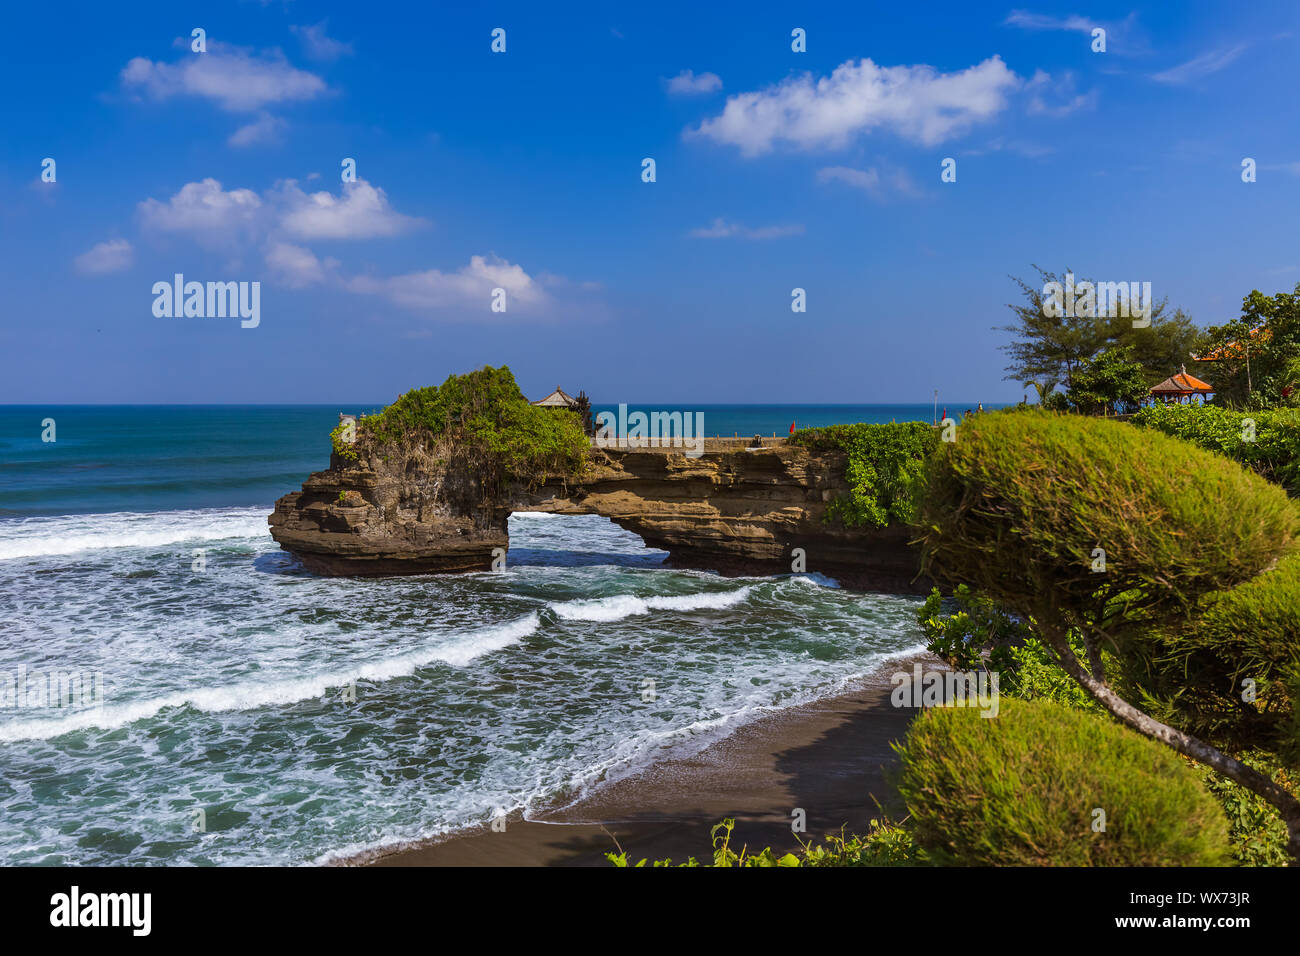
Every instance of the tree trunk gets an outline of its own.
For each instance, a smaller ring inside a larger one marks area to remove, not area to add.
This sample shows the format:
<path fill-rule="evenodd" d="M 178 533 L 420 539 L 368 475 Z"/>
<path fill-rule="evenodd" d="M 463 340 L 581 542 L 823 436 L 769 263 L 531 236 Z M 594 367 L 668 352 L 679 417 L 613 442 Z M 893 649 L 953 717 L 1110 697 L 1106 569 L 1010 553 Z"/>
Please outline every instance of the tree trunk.
<path fill-rule="evenodd" d="M 1081 664 L 1070 645 L 1067 632 L 1043 623 L 1043 617 L 1038 617 L 1037 622 L 1041 631 L 1060 659 L 1061 666 L 1087 693 L 1111 714 L 1127 726 L 1213 769 L 1262 797 L 1278 810 L 1288 829 L 1288 849 L 1294 866 L 1300 865 L 1300 802 L 1285 789 L 1263 774 L 1200 740 L 1156 720 L 1121 698 L 1110 688 L 1103 675 L 1094 677 Z"/>

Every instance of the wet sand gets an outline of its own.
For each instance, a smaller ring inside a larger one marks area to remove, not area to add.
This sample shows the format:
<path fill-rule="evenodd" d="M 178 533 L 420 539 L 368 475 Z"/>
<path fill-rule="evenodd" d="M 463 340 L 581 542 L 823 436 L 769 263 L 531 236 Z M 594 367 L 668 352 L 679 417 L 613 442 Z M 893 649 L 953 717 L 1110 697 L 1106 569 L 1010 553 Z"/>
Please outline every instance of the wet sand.
<path fill-rule="evenodd" d="M 784 851 L 798 847 L 790 826 L 794 808 L 806 810 L 807 830 L 803 839 L 841 830 L 864 832 L 870 820 L 881 815 L 877 800 L 895 820 L 903 814 L 896 793 L 886 780 L 886 769 L 897 765 L 890 743 L 903 737 L 915 711 L 890 706 L 888 674 L 911 668 L 911 659 L 889 663 L 884 672 L 852 692 L 765 716 L 689 758 L 669 760 L 605 786 L 563 810 L 508 821 L 504 833 L 482 828 L 436 842 L 408 846 L 349 862 L 376 866 L 609 866 L 604 854 L 615 849 L 615 837 L 632 861 L 670 858 L 679 863 L 691 855 L 704 862 L 711 858 L 710 829 L 724 817 L 737 818 L 731 847 Z"/>

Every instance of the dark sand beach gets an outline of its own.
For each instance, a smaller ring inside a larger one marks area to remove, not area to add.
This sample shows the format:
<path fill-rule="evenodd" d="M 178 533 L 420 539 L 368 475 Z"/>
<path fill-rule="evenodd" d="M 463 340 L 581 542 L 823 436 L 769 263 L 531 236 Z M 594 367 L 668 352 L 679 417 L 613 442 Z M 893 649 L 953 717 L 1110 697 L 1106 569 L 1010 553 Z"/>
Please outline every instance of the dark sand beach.
<path fill-rule="evenodd" d="M 903 737 L 915 711 L 890 705 L 888 675 L 911 667 L 912 659 L 893 662 L 853 691 L 762 717 L 691 757 L 666 761 L 602 787 L 573 805 L 529 819 L 511 819 L 503 833 L 484 829 L 343 862 L 379 866 L 609 866 L 603 854 L 615 849 L 614 837 L 633 860 L 710 858 L 710 828 L 726 816 L 737 819 L 732 848 L 788 850 L 798 846 L 790 825 L 794 808 L 806 810 L 806 839 L 845 829 L 862 832 L 880 813 L 877 800 L 896 818 L 903 813 L 884 773 L 896 763 L 890 743 Z"/>

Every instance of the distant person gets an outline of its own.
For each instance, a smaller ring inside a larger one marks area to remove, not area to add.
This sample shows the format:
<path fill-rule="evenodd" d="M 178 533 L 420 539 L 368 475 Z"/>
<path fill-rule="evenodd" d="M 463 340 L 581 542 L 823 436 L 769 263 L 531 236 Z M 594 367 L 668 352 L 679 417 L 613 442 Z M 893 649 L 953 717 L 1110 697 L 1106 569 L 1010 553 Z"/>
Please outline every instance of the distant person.
<path fill-rule="evenodd" d="M 982 404 L 983 403 L 979 403 L 977 407 L 977 413 L 982 413 L 984 410 Z"/>
<path fill-rule="evenodd" d="M 750 447 L 755 448 L 762 448 L 762 440 L 760 434 L 755 434 L 752 442 Z"/>
<path fill-rule="evenodd" d="M 789 431 L 791 437 L 795 432 L 795 422 L 792 421 Z"/>

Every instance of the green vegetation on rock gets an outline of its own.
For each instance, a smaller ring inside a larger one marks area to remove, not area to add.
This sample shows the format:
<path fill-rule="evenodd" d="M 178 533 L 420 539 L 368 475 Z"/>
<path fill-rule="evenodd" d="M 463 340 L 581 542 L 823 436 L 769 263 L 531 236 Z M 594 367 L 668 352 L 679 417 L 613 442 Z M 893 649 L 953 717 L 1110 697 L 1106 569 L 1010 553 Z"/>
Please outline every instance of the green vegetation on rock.
<path fill-rule="evenodd" d="M 377 414 L 360 417 L 352 456 L 384 449 L 422 447 L 470 472 L 485 489 L 493 490 L 506 481 L 539 482 L 549 477 L 573 475 L 581 471 L 589 446 L 580 417 L 567 410 L 532 406 L 520 390 L 509 368 L 487 366 L 467 374 L 450 376 L 442 385 L 412 389 Z"/>
<path fill-rule="evenodd" d="M 851 486 L 850 492 L 830 504 L 827 519 L 837 519 L 847 527 L 883 527 L 892 523 L 907 523 L 914 517 L 916 493 L 925 470 L 924 461 L 939 443 L 934 427 L 921 422 L 841 425 L 797 430 L 790 441 L 813 451 L 839 450 L 847 454 L 846 477 Z"/>
<path fill-rule="evenodd" d="M 899 784 L 915 825 L 915 839 L 931 862 L 956 865 L 1107 866 L 1221 865 L 1228 861 L 1227 826 L 1222 810 L 1201 785 L 1191 767 L 1166 748 L 1101 717 L 1047 701 L 1003 700 L 997 718 L 983 718 L 977 709 L 957 707 L 930 708 L 918 716 L 898 750 L 902 763 Z"/>

